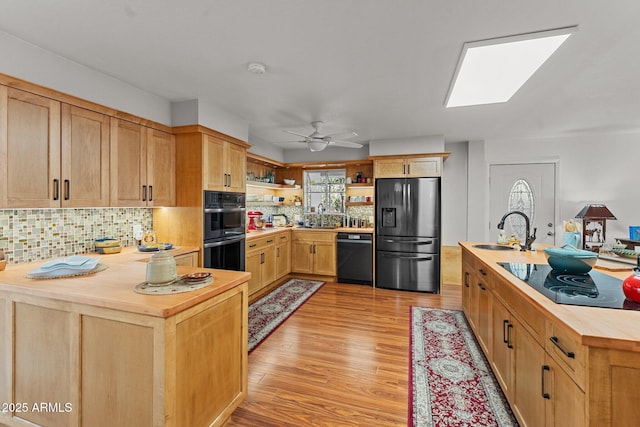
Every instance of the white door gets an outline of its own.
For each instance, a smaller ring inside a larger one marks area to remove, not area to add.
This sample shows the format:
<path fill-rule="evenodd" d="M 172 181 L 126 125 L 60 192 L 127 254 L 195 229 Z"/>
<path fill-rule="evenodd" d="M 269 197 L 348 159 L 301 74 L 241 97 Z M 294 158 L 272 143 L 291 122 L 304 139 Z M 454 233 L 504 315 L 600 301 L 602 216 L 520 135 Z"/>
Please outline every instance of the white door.
<path fill-rule="evenodd" d="M 556 164 L 552 163 L 532 163 L 530 164 L 506 164 L 490 166 L 490 237 L 497 239 L 498 233 L 497 224 L 505 213 L 515 210 L 522 211 L 530 218 L 531 224 L 530 234 L 537 227 L 537 236 L 536 243 L 544 243 L 555 244 L 555 208 L 556 204 L 555 183 Z M 510 215 L 505 222 L 504 230 L 507 235 L 515 234 L 524 242 L 525 226 L 525 220 L 519 215 Z"/>

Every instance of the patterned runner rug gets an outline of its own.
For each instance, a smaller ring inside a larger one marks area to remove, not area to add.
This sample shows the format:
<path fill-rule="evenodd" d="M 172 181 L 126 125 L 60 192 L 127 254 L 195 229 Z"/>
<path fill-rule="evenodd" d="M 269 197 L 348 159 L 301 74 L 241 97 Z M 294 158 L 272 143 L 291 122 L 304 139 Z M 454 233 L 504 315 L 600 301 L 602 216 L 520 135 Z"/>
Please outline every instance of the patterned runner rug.
<path fill-rule="evenodd" d="M 409 425 L 417 427 L 437 426 L 518 426 L 518 425 L 498 384 L 461 311 L 412 307 L 411 316 L 411 341 L 409 391 Z"/>
<path fill-rule="evenodd" d="M 250 305 L 248 315 L 248 349 L 249 353 L 252 351 L 324 284 L 324 282 L 296 279 L 292 279 Z"/>

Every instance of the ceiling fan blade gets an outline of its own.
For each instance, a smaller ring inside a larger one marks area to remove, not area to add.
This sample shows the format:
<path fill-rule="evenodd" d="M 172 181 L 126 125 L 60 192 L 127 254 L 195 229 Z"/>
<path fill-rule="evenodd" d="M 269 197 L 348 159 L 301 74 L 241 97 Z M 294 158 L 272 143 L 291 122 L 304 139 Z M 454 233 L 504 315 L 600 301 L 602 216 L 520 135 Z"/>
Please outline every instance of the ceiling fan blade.
<path fill-rule="evenodd" d="M 362 144 L 348 141 L 334 140 L 329 141 L 330 146 L 331 145 L 349 148 L 362 148 L 363 146 Z"/>
<path fill-rule="evenodd" d="M 347 132 L 343 132 L 326 135 L 324 138 L 338 139 L 347 138 L 358 136 L 357 132 L 349 131 Z"/>
<path fill-rule="evenodd" d="M 287 130 L 283 130 L 284 132 L 298 136 L 305 138 L 305 139 L 308 138 L 308 135 L 302 134 L 300 133 Z"/>

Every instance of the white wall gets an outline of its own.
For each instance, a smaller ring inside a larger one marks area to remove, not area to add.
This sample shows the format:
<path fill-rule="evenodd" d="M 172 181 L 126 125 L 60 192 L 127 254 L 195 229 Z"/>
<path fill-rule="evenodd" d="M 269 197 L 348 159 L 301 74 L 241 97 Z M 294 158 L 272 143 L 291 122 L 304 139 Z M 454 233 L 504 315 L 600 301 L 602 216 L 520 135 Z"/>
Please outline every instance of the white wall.
<path fill-rule="evenodd" d="M 607 238 L 628 237 L 628 225 L 640 225 L 640 189 L 635 182 L 640 158 L 640 132 L 635 133 L 595 133 L 583 135 L 534 140 L 530 139 L 488 140 L 484 142 L 486 147 L 484 167 L 469 167 L 470 195 L 472 183 L 488 183 L 488 165 L 517 162 L 534 162 L 558 160 L 558 181 L 557 196 L 559 204 L 559 215 L 561 220 L 572 219 L 588 203 L 604 203 L 618 219 L 607 223 Z M 488 220 L 488 200 L 485 196 L 482 225 L 484 241 L 489 239 Z M 469 201 L 469 217 L 476 210 L 475 205 L 470 196 Z M 470 222 L 469 240 L 474 240 L 476 226 L 472 227 Z M 474 144 L 470 144 L 470 162 L 477 155 L 471 151 Z"/>
<path fill-rule="evenodd" d="M 0 73 L 5 74 L 102 105 L 167 125 L 171 125 L 170 104 L 168 100 L 153 94 L 146 92 L 126 83 L 28 43 L 0 30 Z"/>
<path fill-rule="evenodd" d="M 484 241 L 488 239 L 488 213 L 489 209 L 488 196 L 488 167 L 485 157 L 485 142 L 481 140 L 474 140 L 468 142 L 468 161 L 467 178 L 468 182 L 467 193 L 467 241 Z"/>
<path fill-rule="evenodd" d="M 467 240 L 467 214 L 468 210 L 467 201 L 467 178 L 468 142 L 460 142 L 458 143 L 449 143 L 445 144 L 445 151 L 450 153 L 449 157 L 444 163 L 442 180 L 441 185 L 442 189 L 441 204 L 442 245 L 457 246 L 458 242 Z"/>
<path fill-rule="evenodd" d="M 382 155 L 395 155 L 410 154 L 433 153 L 440 153 L 445 151 L 445 141 L 443 135 L 425 135 L 421 136 L 395 139 L 389 139 L 371 140 L 369 143 L 369 155 L 373 156 Z"/>

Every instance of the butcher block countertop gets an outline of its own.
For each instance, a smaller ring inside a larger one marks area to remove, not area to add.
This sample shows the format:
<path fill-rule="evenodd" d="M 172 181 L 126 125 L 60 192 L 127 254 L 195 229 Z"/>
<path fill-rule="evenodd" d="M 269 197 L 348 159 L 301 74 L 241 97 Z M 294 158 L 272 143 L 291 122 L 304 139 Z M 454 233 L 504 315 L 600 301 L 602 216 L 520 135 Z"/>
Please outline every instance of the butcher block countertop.
<path fill-rule="evenodd" d="M 168 295 L 146 295 L 137 293 L 133 290 L 138 284 L 145 281 L 147 261 L 154 253 L 140 252 L 135 247 L 124 248 L 120 254 L 84 254 L 83 256 L 100 257 L 100 264 L 107 266 L 106 270 L 89 275 L 56 279 L 30 279 L 25 277 L 28 272 L 42 265 L 45 261 L 20 264 L 9 264 L 4 271 L 0 271 L 0 292 L 29 295 L 77 303 L 166 318 L 183 311 L 245 282 L 250 279 L 251 273 L 184 266 L 177 266 L 178 275 L 199 271 L 210 271 L 214 279 L 211 285 L 192 291 Z M 169 252 L 174 256 L 197 251 L 199 248 L 180 248 Z"/>
<path fill-rule="evenodd" d="M 460 246 L 483 263 L 495 273 L 508 282 L 529 302 L 545 314 L 548 318 L 557 320 L 573 330 L 580 338 L 582 344 L 589 346 L 640 352 L 640 330 L 637 326 L 640 321 L 640 311 L 582 306 L 577 306 L 557 304 L 550 300 L 497 264 L 499 262 L 530 263 L 547 264 L 543 249 L 549 245 L 534 245 L 534 251 L 497 251 L 474 248 L 473 245 L 483 242 L 461 242 Z M 633 272 L 627 271 L 616 271 L 598 270 L 599 272 L 613 276 L 623 280 Z"/>

